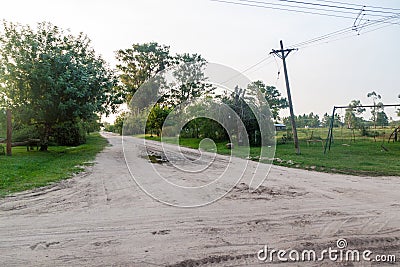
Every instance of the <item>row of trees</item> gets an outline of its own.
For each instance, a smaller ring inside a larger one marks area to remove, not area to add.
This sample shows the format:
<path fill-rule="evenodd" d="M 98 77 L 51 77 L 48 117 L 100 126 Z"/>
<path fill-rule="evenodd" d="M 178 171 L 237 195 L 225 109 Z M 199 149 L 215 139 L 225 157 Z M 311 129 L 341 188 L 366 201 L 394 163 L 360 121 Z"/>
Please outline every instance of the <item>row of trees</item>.
<path fill-rule="evenodd" d="M 275 87 L 266 85 L 261 81 L 252 82 L 245 88 L 235 88 L 235 92 L 217 94 L 214 86 L 210 84 L 204 74 L 204 69 L 207 63 L 199 54 L 181 54 L 171 55 L 168 46 L 158 44 L 154 43 L 136 44 L 129 48 L 116 52 L 119 63 L 117 67 L 121 74 L 121 90 L 128 102 L 138 90 L 141 85 L 155 75 L 169 67 L 175 67 L 172 73 L 175 82 L 171 85 L 161 77 L 157 77 L 156 86 L 147 85 L 150 89 L 149 94 L 157 94 L 162 95 L 155 106 L 150 109 L 148 118 L 141 118 L 138 114 L 131 123 L 139 125 L 146 119 L 146 129 L 148 133 L 160 135 L 166 117 L 182 103 L 196 99 L 202 99 L 211 98 L 227 105 L 236 112 L 246 127 L 246 132 L 250 134 L 250 139 L 257 143 L 261 139 L 254 136 L 257 131 L 257 121 L 245 100 L 251 97 L 252 92 L 259 91 L 268 102 L 272 117 L 279 120 L 279 110 L 288 106 L 287 102 Z M 227 139 L 227 134 L 223 127 L 215 121 L 203 117 L 188 121 L 180 135 L 194 138 L 207 137 L 215 139 Z M 133 108 L 139 111 L 146 108 L 146 101 L 140 102 Z M 135 96 L 146 99 L 148 95 Z M 116 126 L 114 130 L 120 131 L 121 127 Z M 153 88 L 159 92 L 150 92 Z M 208 109 L 206 100 L 204 109 Z M 169 130 L 168 126 L 164 129 Z"/>
<path fill-rule="evenodd" d="M 41 138 L 41 150 L 47 150 L 50 139 L 64 145 L 76 145 L 85 141 L 85 133 L 99 126 L 98 121 L 100 115 L 115 112 L 120 104 L 129 102 L 142 84 L 161 71 L 175 65 L 174 73 L 175 85 L 167 84 L 159 80 L 157 86 L 149 89 L 157 91 L 164 90 L 163 96 L 151 110 L 149 118 L 145 118 L 148 133 L 160 134 L 163 123 L 169 113 L 183 102 L 206 97 L 219 98 L 238 112 L 240 107 L 240 115 L 248 128 L 253 132 L 256 128 L 254 118 L 250 115 L 248 108 L 233 95 L 216 95 L 213 86 L 208 83 L 203 71 L 207 61 L 199 55 L 186 53 L 171 55 L 169 47 L 154 42 L 142 44 L 134 44 L 129 48 L 116 51 L 117 67 L 115 71 L 99 56 L 95 52 L 88 37 L 82 33 L 74 35 L 50 23 L 39 23 L 36 28 L 4 21 L 3 30 L 0 35 L 0 106 L 2 110 L 11 109 L 13 113 L 13 127 L 15 131 L 14 138 Z M 257 81 L 242 90 L 243 97 L 247 97 L 246 93 L 259 88 L 270 104 L 273 118 L 278 119 L 279 110 L 287 106 L 286 99 L 281 96 L 276 88 L 266 85 L 261 81 Z M 188 123 L 184 129 L 186 134 L 198 137 L 205 136 L 225 138 L 227 133 L 216 123 L 204 118 L 199 118 Z M 118 118 L 113 129 L 121 133 L 125 114 L 123 112 Z M 139 110 L 145 108 L 145 100 L 142 106 L 135 107 Z"/>
<path fill-rule="evenodd" d="M 345 109 L 345 114 L 342 116 L 336 112 L 334 122 L 334 127 L 345 127 L 349 129 L 362 129 L 366 127 L 370 127 L 385 126 L 389 125 L 389 119 L 387 115 L 384 110 L 384 104 L 380 102 L 381 96 L 373 90 L 372 92 L 367 94 L 367 97 L 371 98 L 373 102 L 374 107 L 370 108 L 371 116 L 369 121 L 364 119 L 362 115 L 366 112 L 366 108 L 362 107 L 361 100 L 353 100 L 349 103 L 349 107 Z M 310 114 L 306 114 L 295 116 L 296 126 L 301 128 L 308 127 L 312 128 L 319 127 L 330 127 L 331 115 L 327 113 L 324 114 L 322 118 L 312 112 Z M 284 123 L 289 126 L 291 125 L 290 119 L 291 118 L 287 117 L 283 119 Z M 398 110 L 398 114 L 400 117 L 400 110 Z"/>
<path fill-rule="evenodd" d="M 389 125 L 389 119 L 387 115 L 384 110 L 384 104 L 380 101 L 381 95 L 373 91 L 369 93 L 368 92 L 367 97 L 372 99 L 373 105 L 371 109 L 371 115 L 370 122 L 366 121 L 362 118 L 362 113 L 366 112 L 366 108 L 362 107 L 361 100 L 352 100 L 349 104 L 349 108 L 345 109 L 344 122 L 347 128 L 352 129 L 360 129 L 366 125 L 372 124 L 375 129 L 378 126 L 385 126 Z"/>
<path fill-rule="evenodd" d="M 92 48 L 90 39 L 84 34 L 73 35 L 50 23 L 39 23 L 37 28 L 3 21 L 3 30 L 0 35 L 0 113 L 11 108 L 14 118 L 14 129 L 21 138 L 41 138 L 41 150 L 47 150 L 51 138 L 60 144 L 75 145 L 85 142 L 85 133 L 99 127 L 99 115 L 115 112 L 121 103 L 128 103 L 141 86 L 153 76 L 169 67 L 175 67 L 172 74 L 175 83 L 171 84 L 161 78 L 148 86 L 149 94 L 162 95 L 155 106 L 151 107 L 148 118 L 138 118 L 136 124 L 145 123 L 147 133 L 160 135 L 166 117 L 182 103 L 195 99 L 215 99 L 229 106 L 240 117 L 253 144 L 258 144 L 260 131 L 256 118 L 246 100 L 251 99 L 254 91 L 261 92 L 262 98 L 268 101 L 270 108 L 270 119 L 279 120 L 279 111 L 288 105 L 286 100 L 275 87 L 266 85 L 263 81 L 254 81 L 245 88 L 236 87 L 233 93 L 217 94 L 214 86 L 209 83 L 203 71 L 207 63 L 201 55 L 184 53 L 172 55 L 169 46 L 159 44 L 155 42 L 140 44 L 133 44 L 130 48 L 117 50 L 115 54 L 118 63 L 114 71 Z M 227 132 L 216 122 L 205 117 L 189 121 L 184 127 L 182 134 L 192 137 L 210 137 L 216 139 L 227 139 Z M 310 127 L 327 126 L 329 122 L 328 113 L 322 118 L 315 114 L 311 113 L 295 117 L 299 127 Z M 358 101 L 352 101 L 350 108 L 346 110 L 344 122 L 347 127 L 354 128 L 363 121 L 360 116 L 364 111 Z M 375 106 L 372 111 L 374 125 L 386 125 L 388 120 L 381 103 L 379 94 L 372 92 L 367 96 L 373 99 Z M 121 132 L 126 113 L 121 113 L 115 122 L 113 131 Z M 147 108 L 145 98 L 134 107 L 137 112 Z M 336 125 L 341 125 L 338 117 Z M 288 120 L 284 119 L 285 124 L 289 124 Z M 235 134 L 240 135 L 240 130 Z"/>

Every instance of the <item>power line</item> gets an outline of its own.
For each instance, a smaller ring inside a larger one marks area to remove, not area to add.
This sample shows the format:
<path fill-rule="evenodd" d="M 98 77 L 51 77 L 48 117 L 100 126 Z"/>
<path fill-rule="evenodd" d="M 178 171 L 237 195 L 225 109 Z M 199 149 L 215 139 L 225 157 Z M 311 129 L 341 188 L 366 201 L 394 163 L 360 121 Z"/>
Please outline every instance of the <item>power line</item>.
<path fill-rule="evenodd" d="M 273 7 L 262 5 L 252 4 L 239 2 L 235 2 L 224 0 L 211 0 L 211 1 L 223 3 L 238 5 L 244 6 L 255 7 L 259 8 L 270 9 L 286 11 L 300 13 L 306 14 L 310 14 L 326 16 L 334 17 L 339 18 L 354 19 L 353 17 L 345 16 L 341 15 L 329 14 L 324 13 L 307 11 L 291 9 L 275 7 Z"/>
<path fill-rule="evenodd" d="M 354 27 L 355 26 L 345 28 L 334 32 L 310 39 L 310 40 L 305 41 L 289 46 L 290 47 L 299 47 L 311 44 L 317 42 L 343 35 L 353 33 L 355 29 L 357 31 L 374 26 L 376 26 L 387 23 L 387 20 L 396 19 L 396 20 L 400 19 L 400 18 L 394 17 L 390 17 L 379 21 L 369 22 L 368 22 L 360 26 Z M 392 26 L 394 24 L 386 24 L 385 27 L 388 26 Z M 360 33 L 356 34 L 360 36 Z M 366 33 L 368 32 L 363 32 Z"/>
<path fill-rule="evenodd" d="M 273 56 L 269 55 L 268 56 L 264 58 L 258 62 L 250 66 L 239 73 L 235 75 L 223 82 L 221 83 L 224 84 L 225 84 L 230 81 L 241 75 L 246 72 L 247 72 L 252 69 L 259 65 L 267 60 Z M 272 62 L 273 61 L 269 62 L 268 63 L 268 64 Z"/>
<path fill-rule="evenodd" d="M 271 3 L 262 1 L 248 0 L 237 0 L 243 2 L 247 2 L 272 6 L 280 6 L 292 8 L 296 8 L 308 10 L 313 10 L 329 12 L 337 13 L 350 14 L 355 15 L 358 13 L 353 12 L 336 10 L 328 9 L 317 8 L 304 6 L 296 6 L 285 4 Z M 304 2 L 293 1 L 287 0 L 279 0 L 277 1 L 281 1 L 293 3 L 304 3 Z M 304 4 L 309 4 L 311 3 L 306 3 Z M 359 9 L 357 9 L 355 10 L 359 11 Z M 324 6 L 322 5 L 321 5 L 319 6 Z M 382 16 L 380 15 L 379 15 L 377 16 Z"/>
<path fill-rule="evenodd" d="M 307 14 L 311 14 L 315 15 L 328 16 L 332 17 L 350 19 L 354 20 L 354 17 L 342 14 L 350 14 L 356 16 L 358 13 L 344 11 L 332 10 L 328 10 L 315 8 L 295 6 L 287 5 L 272 3 L 268 3 L 260 1 L 250 0 L 240 0 L 236 1 L 222 0 L 211 0 L 211 1 L 230 4 L 245 6 L 260 8 L 276 10 L 286 11 Z M 377 22 L 380 20 L 375 20 L 363 18 L 359 20 L 373 22 Z M 387 16 L 372 14 L 368 14 L 368 16 L 375 16 L 385 18 L 387 18 Z M 314 10 L 326 12 L 331 12 L 329 13 L 315 12 L 309 10 Z M 279 6 L 285 6 L 283 7 L 277 7 Z M 386 22 L 390 24 L 392 22 Z M 399 25 L 399 23 L 393 23 Z M 399 13 L 396 17 L 400 15 Z M 306 10 L 299 10 L 304 9 Z"/>
<path fill-rule="evenodd" d="M 322 2 L 338 4 L 342 4 L 350 6 L 354 6 L 363 7 L 364 5 L 360 4 L 354 4 L 343 2 L 338 1 L 322 0 L 317 0 L 318 2 Z M 365 6 L 366 7 L 378 9 L 389 10 L 400 11 L 400 9 L 399 8 L 383 7 L 373 6 L 369 5 L 365 5 Z"/>
<path fill-rule="evenodd" d="M 312 44 L 317 45 L 324 41 L 327 43 L 353 37 L 354 30 L 358 32 L 357 35 L 361 35 L 360 31 L 364 29 L 370 28 L 384 24 L 385 25 L 363 32 L 363 34 L 377 30 L 386 27 L 394 25 L 400 25 L 399 18 L 400 20 L 400 13 L 388 12 L 383 13 L 396 14 L 391 16 L 375 15 L 376 16 L 382 17 L 382 19 L 376 20 L 366 19 L 359 15 L 365 15 L 363 12 L 367 11 L 372 12 L 382 12 L 374 10 L 363 10 L 366 6 L 354 4 L 348 4 L 343 2 L 319 0 L 317 1 L 338 4 L 344 4 L 350 6 L 355 6 L 362 7 L 361 12 L 359 8 L 348 8 L 341 6 L 326 5 L 293 0 L 277 0 L 279 1 L 305 5 L 316 5 L 326 7 L 338 8 L 359 11 L 356 13 L 347 11 L 329 10 L 317 8 L 305 7 L 263 2 L 254 0 L 237 0 L 240 2 L 236 2 L 227 0 L 211 0 L 211 1 L 237 5 L 280 10 L 308 14 L 312 14 L 343 18 L 353 19 L 355 18 L 336 14 L 343 14 L 348 13 L 357 16 L 355 21 L 359 21 L 358 25 L 354 24 L 353 26 L 345 28 L 326 34 L 289 46 L 288 47 L 289 49 L 294 47 L 301 48 L 310 47 Z M 265 61 L 271 56 L 271 55 L 242 71 L 241 74 L 251 70 Z M 370 8 L 389 10 L 400 10 L 399 9 L 384 7 L 368 6 Z M 332 14 L 308 11 L 308 10 L 316 10 L 336 13 Z M 235 78 L 240 75 L 240 73 L 224 82 L 225 83 Z M 282 7 L 288 7 L 295 9 L 281 8 Z M 297 8 L 306 9 L 301 11 Z M 375 14 L 368 14 L 369 17 Z"/>
<path fill-rule="evenodd" d="M 351 7 L 339 6 L 335 5 L 319 4 L 320 3 L 307 2 L 291 0 L 279 0 L 277 1 L 285 2 L 294 3 L 298 4 L 315 6 L 328 7 L 338 9 L 343 9 L 348 10 L 359 11 L 361 10 L 365 12 L 373 12 L 387 14 L 392 14 L 399 15 L 399 12 L 385 11 L 369 9 L 366 8 L 366 6 L 360 5 L 359 4 L 357 8 Z"/>

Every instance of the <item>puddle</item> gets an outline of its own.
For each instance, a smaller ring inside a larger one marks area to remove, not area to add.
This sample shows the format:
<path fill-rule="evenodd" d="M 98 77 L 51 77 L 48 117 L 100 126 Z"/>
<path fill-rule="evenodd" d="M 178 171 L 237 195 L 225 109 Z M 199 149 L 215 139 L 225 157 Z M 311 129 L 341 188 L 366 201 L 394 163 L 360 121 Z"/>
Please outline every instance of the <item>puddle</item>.
<path fill-rule="evenodd" d="M 148 155 L 147 157 L 150 161 L 150 162 L 154 164 L 155 163 L 162 164 L 168 162 L 168 160 L 167 160 L 161 156 L 159 155 Z"/>

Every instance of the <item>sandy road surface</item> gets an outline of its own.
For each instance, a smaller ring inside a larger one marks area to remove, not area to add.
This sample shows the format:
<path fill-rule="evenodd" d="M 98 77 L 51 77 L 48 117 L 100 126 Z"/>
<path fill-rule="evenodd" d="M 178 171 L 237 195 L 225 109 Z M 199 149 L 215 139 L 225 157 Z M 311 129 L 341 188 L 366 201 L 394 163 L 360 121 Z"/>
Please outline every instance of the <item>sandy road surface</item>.
<path fill-rule="evenodd" d="M 141 191 L 132 179 L 126 167 L 122 151 L 121 138 L 113 135 L 105 134 L 111 145 L 98 155 L 95 165 L 89 168 L 86 173 L 46 188 L 22 193 L 0 200 L 0 266 L 163 266 L 167 265 L 178 266 L 267 266 L 275 264 L 261 262 L 254 256 L 265 244 L 274 249 L 314 249 L 318 251 L 331 247 L 335 248 L 337 239 L 345 237 L 350 248 L 362 250 L 369 249 L 375 253 L 394 254 L 400 259 L 400 177 L 359 177 L 327 174 L 272 166 L 269 177 L 257 191 L 251 193 L 244 182 L 239 184 L 224 198 L 210 205 L 198 208 L 179 208 L 168 206 L 154 200 Z M 369 266 L 374 264 L 368 262 L 339 264 L 326 260 L 322 262 L 282 264 L 278 266 Z M 191 177 L 179 177 L 167 163 L 156 167 L 178 180 Z M 140 156 L 138 151 L 137 160 L 144 169 L 152 167 L 152 163 Z M 215 161 L 217 166 L 223 165 L 224 157 L 218 156 Z M 139 141 L 133 138 L 131 142 L 139 147 Z M 157 150 L 158 144 L 153 144 L 153 150 Z"/>

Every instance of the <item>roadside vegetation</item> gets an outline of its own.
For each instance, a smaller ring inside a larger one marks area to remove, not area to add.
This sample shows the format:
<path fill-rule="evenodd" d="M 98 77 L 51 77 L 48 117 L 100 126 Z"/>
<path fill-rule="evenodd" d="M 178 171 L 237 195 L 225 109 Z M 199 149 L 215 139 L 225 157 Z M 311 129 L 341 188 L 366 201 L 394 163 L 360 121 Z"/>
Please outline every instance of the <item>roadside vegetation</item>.
<path fill-rule="evenodd" d="M 102 137 L 97 133 L 93 133 L 87 136 L 86 143 L 78 146 L 50 146 L 47 152 L 43 152 L 35 150 L 28 152 L 25 147 L 13 147 L 13 157 L 1 156 L 0 181 L 0 197 L 16 192 L 43 186 L 72 176 L 77 173 L 83 171 L 85 166 L 92 164 L 96 154 L 103 150 L 107 143 L 106 139 Z"/>
<path fill-rule="evenodd" d="M 399 159 L 400 151 L 400 142 L 388 142 L 388 135 L 393 131 L 394 127 L 389 127 L 376 130 L 380 133 L 380 136 L 375 138 L 361 135 L 359 131 L 354 132 L 351 130 L 343 128 L 334 128 L 334 134 L 335 138 L 330 151 L 324 154 L 325 139 L 328 132 L 328 128 L 317 128 L 299 129 L 299 135 L 301 151 L 300 155 L 294 154 L 294 146 L 292 141 L 283 142 L 282 139 L 289 134 L 285 131 L 278 131 L 276 136 L 277 142 L 275 155 L 273 163 L 276 165 L 324 172 L 374 176 L 398 176 L 400 172 L 400 163 Z M 192 148 L 197 149 L 201 140 L 200 138 L 180 138 L 180 145 Z M 228 155 L 232 152 L 226 147 L 227 141 L 216 141 L 217 153 Z M 250 147 L 250 159 L 259 161 L 260 147 Z M 161 137 L 146 135 L 145 138 L 151 140 L 160 141 Z M 323 142 L 313 142 L 307 143 L 312 133 L 314 140 L 320 140 Z M 162 139 L 168 143 L 170 139 L 167 137 Z"/>

